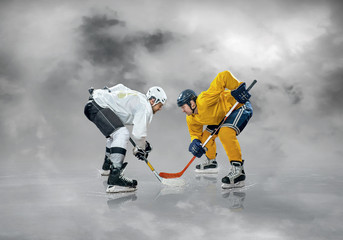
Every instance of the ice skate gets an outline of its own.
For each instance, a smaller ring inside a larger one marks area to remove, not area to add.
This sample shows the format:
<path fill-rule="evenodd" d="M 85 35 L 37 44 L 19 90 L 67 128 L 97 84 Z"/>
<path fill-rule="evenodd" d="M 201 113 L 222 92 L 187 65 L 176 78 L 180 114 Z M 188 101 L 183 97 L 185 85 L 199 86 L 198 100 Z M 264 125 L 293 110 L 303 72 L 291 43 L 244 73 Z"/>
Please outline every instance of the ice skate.
<path fill-rule="evenodd" d="M 111 160 L 106 156 L 105 155 L 104 164 L 103 162 L 102 170 L 100 170 L 101 177 L 102 176 L 109 176 L 110 174 L 110 168 L 112 164 Z"/>
<path fill-rule="evenodd" d="M 245 185 L 245 178 L 246 178 L 244 170 L 243 163 L 237 162 L 231 162 L 231 170 L 228 175 L 223 178 L 222 179 L 222 188 L 224 189 L 237 188 L 244 187 Z"/>
<path fill-rule="evenodd" d="M 210 159 L 206 157 L 206 159 L 203 163 L 196 165 L 196 167 L 195 172 L 197 173 L 208 174 L 206 173 L 211 174 L 218 173 L 218 165 L 216 159 L 217 158 L 211 159 Z"/>
<path fill-rule="evenodd" d="M 138 181 L 134 180 L 124 177 L 123 173 L 127 164 L 127 162 L 125 162 L 120 169 L 111 167 L 110 174 L 107 182 L 108 186 L 106 190 L 107 193 L 116 193 L 127 192 L 131 192 L 136 190 L 137 182 Z"/>

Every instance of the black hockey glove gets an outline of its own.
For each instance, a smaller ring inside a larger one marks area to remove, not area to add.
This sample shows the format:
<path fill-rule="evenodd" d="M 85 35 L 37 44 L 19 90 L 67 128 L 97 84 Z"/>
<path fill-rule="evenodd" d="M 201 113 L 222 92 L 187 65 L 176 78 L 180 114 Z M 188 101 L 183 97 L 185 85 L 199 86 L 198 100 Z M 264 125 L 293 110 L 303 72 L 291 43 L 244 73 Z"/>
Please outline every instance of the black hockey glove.
<path fill-rule="evenodd" d="M 136 146 L 133 150 L 133 154 L 140 160 L 143 160 L 144 162 L 144 158 L 148 158 L 149 153 L 152 151 L 152 147 L 150 143 L 147 141 L 146 140 L 145 149 L 145 150 L 142 149 Z"/>
<path fill-rule="evenodd" d="M 148 157 L 148 153 L 142 149 L 136 146 L 136 147 L 133 148 L 133 155 L 139 159 L 139 160 L 143 160 L 143 161 L 145 160 L 143 159 Z"/>
<path fill-rule="evenodd" d="M 152 151 L 152 147 L 150 143 L 147 141 L 146 142 L 145 151 L 146 153 L 150 153 Z"/>
<path fill-rule="evenodd" d="M 231 95 L 240 103 L 244 103 L 249 100 L 249 99 L 251 96 L 247 90 L 246 89 L 246 85 L 247 84 L 243 83 L 236 89 L 231 91 Z"/>

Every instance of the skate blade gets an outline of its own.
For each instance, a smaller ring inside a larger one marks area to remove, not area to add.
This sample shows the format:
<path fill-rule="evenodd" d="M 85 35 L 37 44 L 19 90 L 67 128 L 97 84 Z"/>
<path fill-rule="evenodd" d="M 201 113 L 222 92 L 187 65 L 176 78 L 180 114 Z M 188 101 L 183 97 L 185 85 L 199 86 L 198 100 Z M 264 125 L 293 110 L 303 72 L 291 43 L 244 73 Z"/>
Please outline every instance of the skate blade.
<path fill-rule="evenodd" d="M 101 176 L 109 176 L 110 172 L 110 170 L 101 170 L 100 172 Z"/>
<path fill-rule="evenodd" d="M 245 186 L 245 182 L 243 181 L 233 184 L 230 184 L 222 183 L 221 187 L 224 189 L 240 188 Z"/>
<path fill-rule="evenodd" d="M 108 186 L 106 190 L 106 193 L 119 193 L 132 192 L 137 190 L 137 188 L 130 187 L 114 186 Z"/>
<path fill-rule="evenodd" d="M 218 168 L 213 168 L 215 169 L 197 169 L 193 170 L 197 173 L 206 174 L 214 174 L 218 173 Z"/>

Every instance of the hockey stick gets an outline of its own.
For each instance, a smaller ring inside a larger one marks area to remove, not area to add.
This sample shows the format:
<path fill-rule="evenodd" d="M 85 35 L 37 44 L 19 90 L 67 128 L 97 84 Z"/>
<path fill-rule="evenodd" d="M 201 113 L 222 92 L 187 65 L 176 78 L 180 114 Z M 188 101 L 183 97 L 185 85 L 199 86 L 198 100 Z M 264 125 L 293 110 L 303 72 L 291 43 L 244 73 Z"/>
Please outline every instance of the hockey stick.
<path fill-rule="evenodd" d="M 202 145 L 203 149 L 205 146 L 210 140 L 219 130 L 223 124 L 230 115 L 232 113 L 239 103 L 239 102 L 236 101 L 236 102 L 226 115 L 217 128 L 216 128 Z M 197 156 L 193 156 L 192 158 L 186 166 L 181 172 L 176 173 L 172 173 L 160 172 L 159 176 L 163 178 L 176 178 L 181 177 L 194 160 L 196 157 Z M 253 86 L 258 82 L 255 79 L 247 89 L 247 91 L 250 91 Z"/>
<path fill-rule="evenodd" d="M 157 178 L 160 182 L 163 182 L 163 180 L 155 170 L 148 160 L 144 157 L 143 158 L 143 159 L 146 163 Z M 129 139 L 131 143 L 134 147 L 136 147 L 136 143 L 133 141 L 131 137 Z"/>
<path fill-rule="evenodd" d="M 143 158 L 143 159 L 149 167 L 152 172 L 153 172 L 156 177 L 161 183 L 169 186 L 173 186 L 176 187 L 184 185 L 184 181 L 173 179 L 165 179 L 159 176 L 159 175 L 155 170 L 148 160 L 144 157 Z M 133 141 L 131 137 L 129 139 L 131 143 L 134 147 L 136 147 L 136 143 Z"/>

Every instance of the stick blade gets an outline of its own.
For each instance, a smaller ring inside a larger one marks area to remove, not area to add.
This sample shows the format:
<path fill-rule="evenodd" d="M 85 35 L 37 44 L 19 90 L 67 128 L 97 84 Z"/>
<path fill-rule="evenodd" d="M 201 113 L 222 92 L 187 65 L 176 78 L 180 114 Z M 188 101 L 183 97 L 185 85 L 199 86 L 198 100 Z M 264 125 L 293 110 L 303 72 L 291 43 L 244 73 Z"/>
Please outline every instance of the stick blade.
<path fill-rule="evenodd" d="M 178 178 L 182 176 L 182 173 L 170 173 L 160 172 L 159 175 L 160 177 L 168 179 L 171 178 Z"/>
<path fill-rule="evenodd" d="M 185 181 L 182 179 L 162 179 L 162 184 L 172 187 L 181 187 L 185 185 Z"/>

